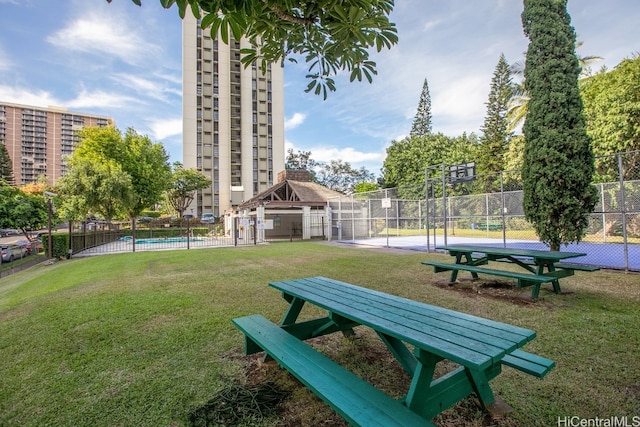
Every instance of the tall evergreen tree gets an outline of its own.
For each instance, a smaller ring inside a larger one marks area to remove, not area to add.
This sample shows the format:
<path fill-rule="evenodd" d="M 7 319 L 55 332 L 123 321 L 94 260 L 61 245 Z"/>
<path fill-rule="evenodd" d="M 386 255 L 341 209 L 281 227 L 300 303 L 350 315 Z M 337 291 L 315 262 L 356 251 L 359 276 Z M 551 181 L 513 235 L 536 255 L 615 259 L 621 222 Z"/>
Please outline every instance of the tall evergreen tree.
<path fill-rule="evenodd" d="M 594 155 L 586 129 L 578 83 L 580 68 L 574 49 L 576 37 L 567 10 L 567 0 L 524 0 L 522 19 L 524 31 L 530 40 L 525 63 L 525 79 L 531 97 L 523 129 L 526 141 L 525 145 L 523 171 L 524 209 L 526 219 L 533 224 L 540 239 L 549 245 L 552 250 L 559 250 L 561 244 L 580 241 L 584 235 L 588 222 L 588 217 L 596 202 L 596 189 L 590 184 L 594 171 Z"/>
<path fill-rule="evenodd" d="M 487 114 L 481 129 L 483 133 L 478 150 L 476 170 L 479 176 L 479 183 L 485 192 L 499 190 L 499 181 L 495 173 L 505 169 L 505 155 L 508 150 L 511 134 L 507 117 L 509 101 L 513 91 L 513 86 L 510 67 L 503 54 L 501 54 L 492 78 L 491 87 L 487 104 Z"/>
<path fill-rule="evenodd" d="M 13 174 L 11 160 L 5 145 L 0 141 L 0 180 L 3 180 L 8 183 L 13 184 Z"/>
<path fill-rule="evenodd" d="M 424 136 L 432 133 L 432 129 L 431 102 L 427 79 L 425 78 L 422 91 L 419 102 L 418 108 L 412 126 L 410 133 L 411 136 Z"/>

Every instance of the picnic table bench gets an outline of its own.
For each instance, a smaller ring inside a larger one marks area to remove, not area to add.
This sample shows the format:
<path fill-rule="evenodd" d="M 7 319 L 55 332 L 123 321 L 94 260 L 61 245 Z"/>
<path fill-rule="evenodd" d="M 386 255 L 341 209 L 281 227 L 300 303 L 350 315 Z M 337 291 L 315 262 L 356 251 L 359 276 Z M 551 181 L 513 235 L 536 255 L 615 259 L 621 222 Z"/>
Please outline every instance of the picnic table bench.
<path fill-rule="evenodd" d="M 481 222 L 477 223 L 474 223 L 474 227 L 479 230 L 493 231 L 497 231 L 502 229 L 502 224 L 500 223 L 492 223 Z"/>
<path fill-rule="evenodd" d="M 562 262 L 563 260 L 585 256 L 584 253 L 539 250 L 465 245 L 436 246 L 436 250 L 445 250 L 456 260 L 452 263 L 433 261 L 423 261 L 422 264 L 432 266 L 435 272 L 451 271 L 450 284 L 455 283 L 459 271 L 469 271 L 474 279 L 478 279 L 478 273 L 516 279 L 518 287 L 532 286 L 532 299 L 538 299 L 541 284 L 552 283 L 555 294 L 561 292 L 559 279 L 573 275 L 576 270 L 587 271 L 595 271 L 600 268 L 591 266 Z M 525 271 L 518 271 L 495 269 L 484 267 L 490 261 L 497 261 L 510 263 L 520 266 Z"/>
<path fill-rule="evenodd" d="M 289 306 L 278 326 L 258 314 L 234 319 L 233 323 L 245 334 L 244 350 L 247 355 L 263 351 L 291 373 L 353 426 L 432 426 L 429 420 L 472 393 L 477 395 L 482 407 L 493 413 L 511 409 L 494 396 L 489 382 L 501 373 L 502 365 L 509 366 L 542 379 L 554 366 L 554 361 L 519 349 L 536 336 L 535 331 L 418 302 L 324 277 L 312 277 L 269 283 L 272 288 L 278 289 Z M 365 326 L 374 330 L 412 380 L 407 393 L 403 398 L 394 399 L 306 344 L 304 340 L 336 332 L 351 335 L 355 326 Z M 298 320 L 299 315 L 306 303 L 325 309 L 327 315 L 308 320 Z M 434 378 L 436 364 L 444 359 L 454 362 L 459 367 L 438 378 Z"/>

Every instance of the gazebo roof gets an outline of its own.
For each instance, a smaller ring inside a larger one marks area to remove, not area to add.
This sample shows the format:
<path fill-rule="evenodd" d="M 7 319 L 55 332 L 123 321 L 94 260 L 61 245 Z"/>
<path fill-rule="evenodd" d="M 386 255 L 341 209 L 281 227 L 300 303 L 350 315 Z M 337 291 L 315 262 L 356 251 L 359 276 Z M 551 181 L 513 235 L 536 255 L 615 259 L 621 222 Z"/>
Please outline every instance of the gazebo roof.
<path fill-rule="evenodd" d="M 328 199 L 341 196 L 342 194 L 319 184 L 314 182 L 290 180 L 288 179 L 274 185 L 250 199 L 240 204 L 236 209 L 253 209 L 262 204 L 267 205 L 271 208 L 276 207 L 311 206 L 316 207 L 325 206 Z"/>

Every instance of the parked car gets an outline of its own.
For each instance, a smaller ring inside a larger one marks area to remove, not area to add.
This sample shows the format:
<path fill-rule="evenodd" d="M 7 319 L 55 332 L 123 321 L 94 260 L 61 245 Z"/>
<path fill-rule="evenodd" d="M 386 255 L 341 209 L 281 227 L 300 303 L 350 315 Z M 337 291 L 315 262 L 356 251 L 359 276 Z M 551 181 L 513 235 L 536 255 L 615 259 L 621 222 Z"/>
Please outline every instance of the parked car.
<path fill-rule="evenodd" d="M 17 245 L 22 246 L 27 249 L 27 255 L 29 255 L 33 253 L 37 254 L 43 250 L 42 240 L 36 239 L 32 241 L 26 239 L 22 239 L 14 243 Z"/>
<path fill-rule="evenodd" d="M 201 224 L 202 223 L 211 223 L 215 222 L 215 218 L 214 214 L 210 213 L 203 213 L 200 219 Z"/>
<path fill-rule="evenodd" d="M 30 255 L 32 251 L 32 246 L 31 241 L 30 241 L 26 239 L 22 239 L 15 242 L 16 245 L 23 247 L 26 249 L 27 255 Z"/>
<path fill-rule="evenodd" d="M 0 252 L 3 262 L 10 262 L 16 259 L 21 259 L 27 255 L 27 251 L 25 247 L 15 244 L 8 245 L 4 245 L 0 248 Z"/>
<path fill-rule="evenodd" d="M 18 233 L 18 231 L 14 229 L 0 229 L 0 237 L 6 237 L 19 234 Z"/>

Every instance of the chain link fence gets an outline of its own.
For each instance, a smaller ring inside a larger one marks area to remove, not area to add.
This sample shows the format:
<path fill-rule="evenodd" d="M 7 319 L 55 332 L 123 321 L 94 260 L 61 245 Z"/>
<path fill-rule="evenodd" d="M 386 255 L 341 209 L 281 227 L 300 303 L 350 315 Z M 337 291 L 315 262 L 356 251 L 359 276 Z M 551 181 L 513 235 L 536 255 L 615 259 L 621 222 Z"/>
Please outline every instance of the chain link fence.
<path fill-rule="evenodd" d="M 524 218 L 521 171 L 506 171 L 489 175 L 461 175 L 452 173 L 447 164 L 427 168 L 424 183 L 415 185 L 333 198 L 327 202 L 331 210 L 331 239 L 380 243 L 390 246 L 421 240 L 429 251 L 441 244 L 464 242 L 500 243 L 504 246 L 527 242 L 540 243 L 532 225 Z M 596 158 L 596 185 L 599 200 L 592 213 L 586 234 L 580 245 L 580 252 L 589 252 L 590 263 L 603 267 L 640 271 L 640 151 L 635 151 Z"/>

